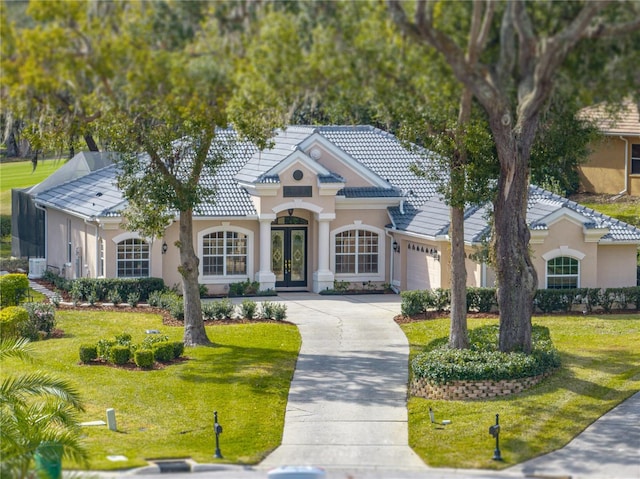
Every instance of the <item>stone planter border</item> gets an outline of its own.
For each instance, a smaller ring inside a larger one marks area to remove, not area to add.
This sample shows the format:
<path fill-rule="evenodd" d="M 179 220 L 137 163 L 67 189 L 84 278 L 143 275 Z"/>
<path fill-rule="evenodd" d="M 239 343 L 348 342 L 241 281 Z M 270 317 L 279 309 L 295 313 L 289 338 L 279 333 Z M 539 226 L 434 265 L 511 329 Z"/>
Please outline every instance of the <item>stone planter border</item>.
<path fill-rule="evenodd" d="M 469 400 L 484 399 L 520 393 L 532 387 L 553 373 L 553 370 L 540 375 L 507 380 L 490 380 L 474 381 L 470 380 L 458 381 L 453 381 L 443 384 L 437 384 L 429 383 L 426 379 L 422 378 L 413 380 L 410 385 L 410 391 L 411 395 L 421 397 L 428 399 L 449 400 Z"/>

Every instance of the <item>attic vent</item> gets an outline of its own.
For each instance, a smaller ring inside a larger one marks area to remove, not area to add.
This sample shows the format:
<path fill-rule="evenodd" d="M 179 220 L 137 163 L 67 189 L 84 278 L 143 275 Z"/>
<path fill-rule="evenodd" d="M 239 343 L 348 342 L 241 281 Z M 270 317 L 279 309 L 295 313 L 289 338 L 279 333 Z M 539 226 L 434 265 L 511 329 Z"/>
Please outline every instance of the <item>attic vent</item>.
<path fill-rule="evenodd" d="M 97 192 L 95 196 L 100 197 L 104 194 L 101 192 Z"/>
<path fill-rule="evenodd" d="M 316 160 L 320 159 L 321 155 L 321 153 L 320 149 L 316 148 L 314 148 L 310 151 L 310 155 L 312 159 Z"/>

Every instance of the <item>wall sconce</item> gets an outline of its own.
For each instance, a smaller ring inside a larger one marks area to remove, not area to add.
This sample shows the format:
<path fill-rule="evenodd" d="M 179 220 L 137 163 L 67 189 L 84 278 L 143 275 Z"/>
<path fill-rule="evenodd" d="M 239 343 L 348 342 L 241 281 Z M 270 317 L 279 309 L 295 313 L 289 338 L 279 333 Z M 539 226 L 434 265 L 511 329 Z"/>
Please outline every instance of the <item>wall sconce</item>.
<path fill-rule="evenodd" d="M 395 241 L 393 241 L 392 247 L 394 252 L 398 253 L 400 249 L 399 244 Z"/>
<path fill-rule="evenodd" d="M 167 243 L 165 242 L 163 242 L 162 247 L 162 254 L 166 254 L 166 253 L 168 249 Z"/>

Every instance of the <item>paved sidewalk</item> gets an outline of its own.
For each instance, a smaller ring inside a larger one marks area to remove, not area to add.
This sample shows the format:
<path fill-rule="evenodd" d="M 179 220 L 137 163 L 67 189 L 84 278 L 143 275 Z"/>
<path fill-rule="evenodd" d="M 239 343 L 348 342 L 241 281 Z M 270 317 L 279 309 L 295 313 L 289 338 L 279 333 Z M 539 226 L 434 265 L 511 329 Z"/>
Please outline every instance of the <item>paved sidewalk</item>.
<path fill-rule="evenodd" d="M 400 310 L 400 297 L 393 295 L 331 296 L 280 293 L 279 299 L 286 300 L 288 317 L 298 325 L 302 338 L 302 345 L 289 394 L 282 445 L 262 462 L 259 467 L 275 467 L 283 465 L 308 465 L 344 469 L 397 469 L 399 465 L 406 470 L 427 471 L 426 466 L 408 445 L 407 387 L 409 347 L 405 335 L 392 319 Z"/>

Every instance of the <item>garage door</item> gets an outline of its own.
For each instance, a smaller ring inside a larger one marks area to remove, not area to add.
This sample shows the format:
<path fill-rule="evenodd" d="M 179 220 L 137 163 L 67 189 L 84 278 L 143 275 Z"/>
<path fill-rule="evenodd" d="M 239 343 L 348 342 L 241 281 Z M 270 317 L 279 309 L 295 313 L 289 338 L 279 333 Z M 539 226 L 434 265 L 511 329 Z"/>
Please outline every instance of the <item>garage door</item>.
<path fill-rule="evenodd" d="M 424 245 L 419 245 L 411 243 L 410 247 L 407 251 L 407 290 L 432 289 L 441 287 L 440 283 L 441 271 L 440 262 L 427 253 L 423 251 Z M 412 249 L 415 245 L 416 249 Z"/>

